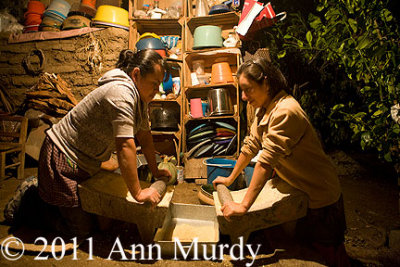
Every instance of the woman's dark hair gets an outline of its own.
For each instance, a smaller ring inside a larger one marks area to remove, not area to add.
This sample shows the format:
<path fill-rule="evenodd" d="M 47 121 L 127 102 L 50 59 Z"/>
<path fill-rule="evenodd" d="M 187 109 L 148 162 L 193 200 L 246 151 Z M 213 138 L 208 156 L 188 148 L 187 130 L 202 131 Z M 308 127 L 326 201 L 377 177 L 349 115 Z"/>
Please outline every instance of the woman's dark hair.
<path fill-rule="evenodd" d="M 288 94 L 290 91 L 286 79 L 280 70 L 273 65 L 267 60 L 263 58 L 256 59 L 247 61 L 240 66 L 237 72 L 238 79 L 242 73 L 246 78 L 255 81 L 260 86 L 265 80 L 269 88 L 269 93 L 272 97 L 276 95 L 280 90 L 285 90 Z"/>
<path fill-rule="evenodd" d="M 154 73 L 154 66 L 158 64 L 164 69 L 167 73 L 166 77 L 168 77 L 169 69 L 165 61 L 156 51 L 149 49 L 143 50 L 136 52 L 129 49 L 125 49 L 120 52 L 119 58 L 117 64 L 116 62 L 116 67 L 122 70 L 129 75 L 130 75 L 134 68 L 138 67 L 142 76 L 149 74 Z"/>

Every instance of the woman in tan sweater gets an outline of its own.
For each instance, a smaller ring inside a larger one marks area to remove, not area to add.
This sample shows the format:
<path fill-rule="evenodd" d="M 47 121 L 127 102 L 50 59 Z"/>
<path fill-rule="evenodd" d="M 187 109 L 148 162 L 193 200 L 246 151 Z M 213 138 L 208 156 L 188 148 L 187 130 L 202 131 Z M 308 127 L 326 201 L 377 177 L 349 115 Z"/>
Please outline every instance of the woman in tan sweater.
<path fill-rule="evenodd" d="M 329 265 L 344 265 L 348 264 L 347 256 L 343 244 L 346 226 L 340 184 L 333 164 L 329 158 L 324 152 L 316 133 L 307 116 L 297 101 L 287 93 L 288 89 L 286 80 L 282 73 L 269 62 L 263 59 L 249 60 L 241 65 L 237 73 L 239 85 L 242 91 L 242 99 L 249 102 L 256 110 L 256 116 L 251 128 L 250 135 L 246 137 L 237 162 L 229 177 L 217 177 L 213 184 L 221 183 L 230 186 L 254 156 L 261 150 L 247 193 L 241 203 L 230 202 L 225 204 L 221 209 L 226 219 L 230 220 L 230 216 L 239 216 L 245 214 L 254 202 L 267 180 L 271 178 L 273 171 L 282 179 L 294 187 L 306 193 L 309 199 L 309 207 L 307 216 L 298 223 L 308 241 L 324 255 Z"/>

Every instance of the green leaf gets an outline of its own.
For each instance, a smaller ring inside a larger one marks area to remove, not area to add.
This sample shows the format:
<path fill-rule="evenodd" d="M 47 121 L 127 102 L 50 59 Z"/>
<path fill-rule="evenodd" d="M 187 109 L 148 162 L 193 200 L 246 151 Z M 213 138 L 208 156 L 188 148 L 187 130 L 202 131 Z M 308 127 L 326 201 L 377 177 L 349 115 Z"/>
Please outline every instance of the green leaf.
<path fill-rule="evenodd" d="M 319 6 L 318 5 L 316 9 L 319 13 L 320 12 L 326 7 L 324 5 L 320 5 Z"/>
<path fill-rule="evenodd" d="M 353 116 L 356 118 L 362 118 L 367 114 L 364 112 L 359 112 Z"/>
<path fill-rule="evenodd" d="M 385 153 L 384 158 L 387 162 L 392 162 L 391 154 L 390 150 L 389 152 Z"/>
<path fill-rule="evenodd" d="M 357 41 L 358 41 L 358 45 L 356 47 L 357 50 L 361 50 L 365 48 L 371 44 L 373 42 L 365 35 L 359 37 Z"/>
<path fill-rule="evenodd" d="M 306 34 L 306 38 L 308 43 L 310 46 L 311 48 L 312 44 L 312 35 L 310 31 L 309 30 Z"/>
<path fill-rule="evenodd" d="M 344 106 L 344 104 L 339 104 L 335 105 L 332 109 L 332 112 L 336 112 L 335 111 L 343 108 Z"/>
<path fill-rule="evenodd" d="M 384 114 L 384 110 L 380 109 L 376 111 L 372 114 L 373 119 L 375 117 L 376 117 L 380 116 L 383 112 Z"/>
<path fill-rule="evenodd" d="M 302 41 L 298 40 L 297 41 L 297 46 L 298 44 L 299 48 L 303 48 L 304 45 Z"/>
<path fill-rule="evenodd" d="M 285 57 L 286 53 L 286 50 L 281 50 L 278 54 L 278 56 L 277 54 L 278 59 Z"/>
<path fill-rule="evenodd" d="M 340 46 L 337 51 L 339 53 L 341 53 L 345 45 L 344 41 Z"/>
<path fill-rule="evenodd" d="M 351 18 L 349 18 L 348 21 L 349 24 L 354 33 L 357 32 L 357 21 Z"/>
<path fill-rule="evenodd" d="M 285 34 L 283 38 L 286 39 L 290 39 L 293 37 L 290 35 L 286 34 L 286 36 Z"/>
<path fill-rule="evenodd" d="M 310 26 L 314 29 L 318 29 L 322 24 L 321 19 L 317 17 L 318 18 L 316 18 L 312 21 L 310 22 Z"/>
<path fill-rule="evenodd" d="M 383 9 L 382 12 L 385 19 L 385 21 L 390 22 L 393 18 L 393 17 L 390 11 L 386 9 Z"/>

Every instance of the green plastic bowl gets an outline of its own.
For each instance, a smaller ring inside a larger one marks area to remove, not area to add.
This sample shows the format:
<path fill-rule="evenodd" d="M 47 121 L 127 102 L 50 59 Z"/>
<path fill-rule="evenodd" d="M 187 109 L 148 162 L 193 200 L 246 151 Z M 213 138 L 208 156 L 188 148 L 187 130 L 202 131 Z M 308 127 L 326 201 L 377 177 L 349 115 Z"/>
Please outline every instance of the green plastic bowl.
<path fill-rule="evenodd" d="M 220 27 L 212 25 L 204 25 L 196 28 L 194 32 L 194 42 L 193 49 L 213 48 L 217 48 L 222 47 L 223 41 L 222 37 L 221 36 L 222 31 Z"/>

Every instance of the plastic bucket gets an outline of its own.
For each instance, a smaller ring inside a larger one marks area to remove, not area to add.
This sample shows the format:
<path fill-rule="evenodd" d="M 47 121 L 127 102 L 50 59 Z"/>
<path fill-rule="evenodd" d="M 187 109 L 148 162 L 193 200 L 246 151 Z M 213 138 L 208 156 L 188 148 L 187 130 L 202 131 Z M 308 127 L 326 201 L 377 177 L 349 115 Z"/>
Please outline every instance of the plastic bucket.
<path fill-rule="evenodd" d="M 44 13 L 45 9 L 45 7 L 43 3 L 39 1 L 29 1 L 28 4 L 28 6 L 26 14 L 40 14 L 40 15 Z"/>
<path fill-rule="evenodd" d="M 225 83 L 231 83 L 234 81 L 233 78 L 231 69 L 228 62 L 222 62 L 218 63 L 214 63 L 212 66 L 211 78 L 211 82 L 212 84 Z"/>
<path fill-rule="evenodd" d="M 237 161 L 223 158 L 209 158 L 204 161 L 204 164 L 207 165 L 207 183 L 210 184 L 219 176 L 228 177 L 231 173 Z M 233 187 L 234 183 L 229 188 Z"/>
<path fill-rule="evenodd" d="M 194 118 L 199 118 L 203 116 L 202 105 L 201 98 L 194 98 L 190 99 L 190 115 Z"/>
<path fill-rule="evenodd" d="M 48 11 L 52 11 L 56 12 L 60 14 L 64 17 L 66 18 L 68 14 L 71 7 L 71 5 L 67 2 L 63 0 L 53 0 L 47 9 Z"/>

